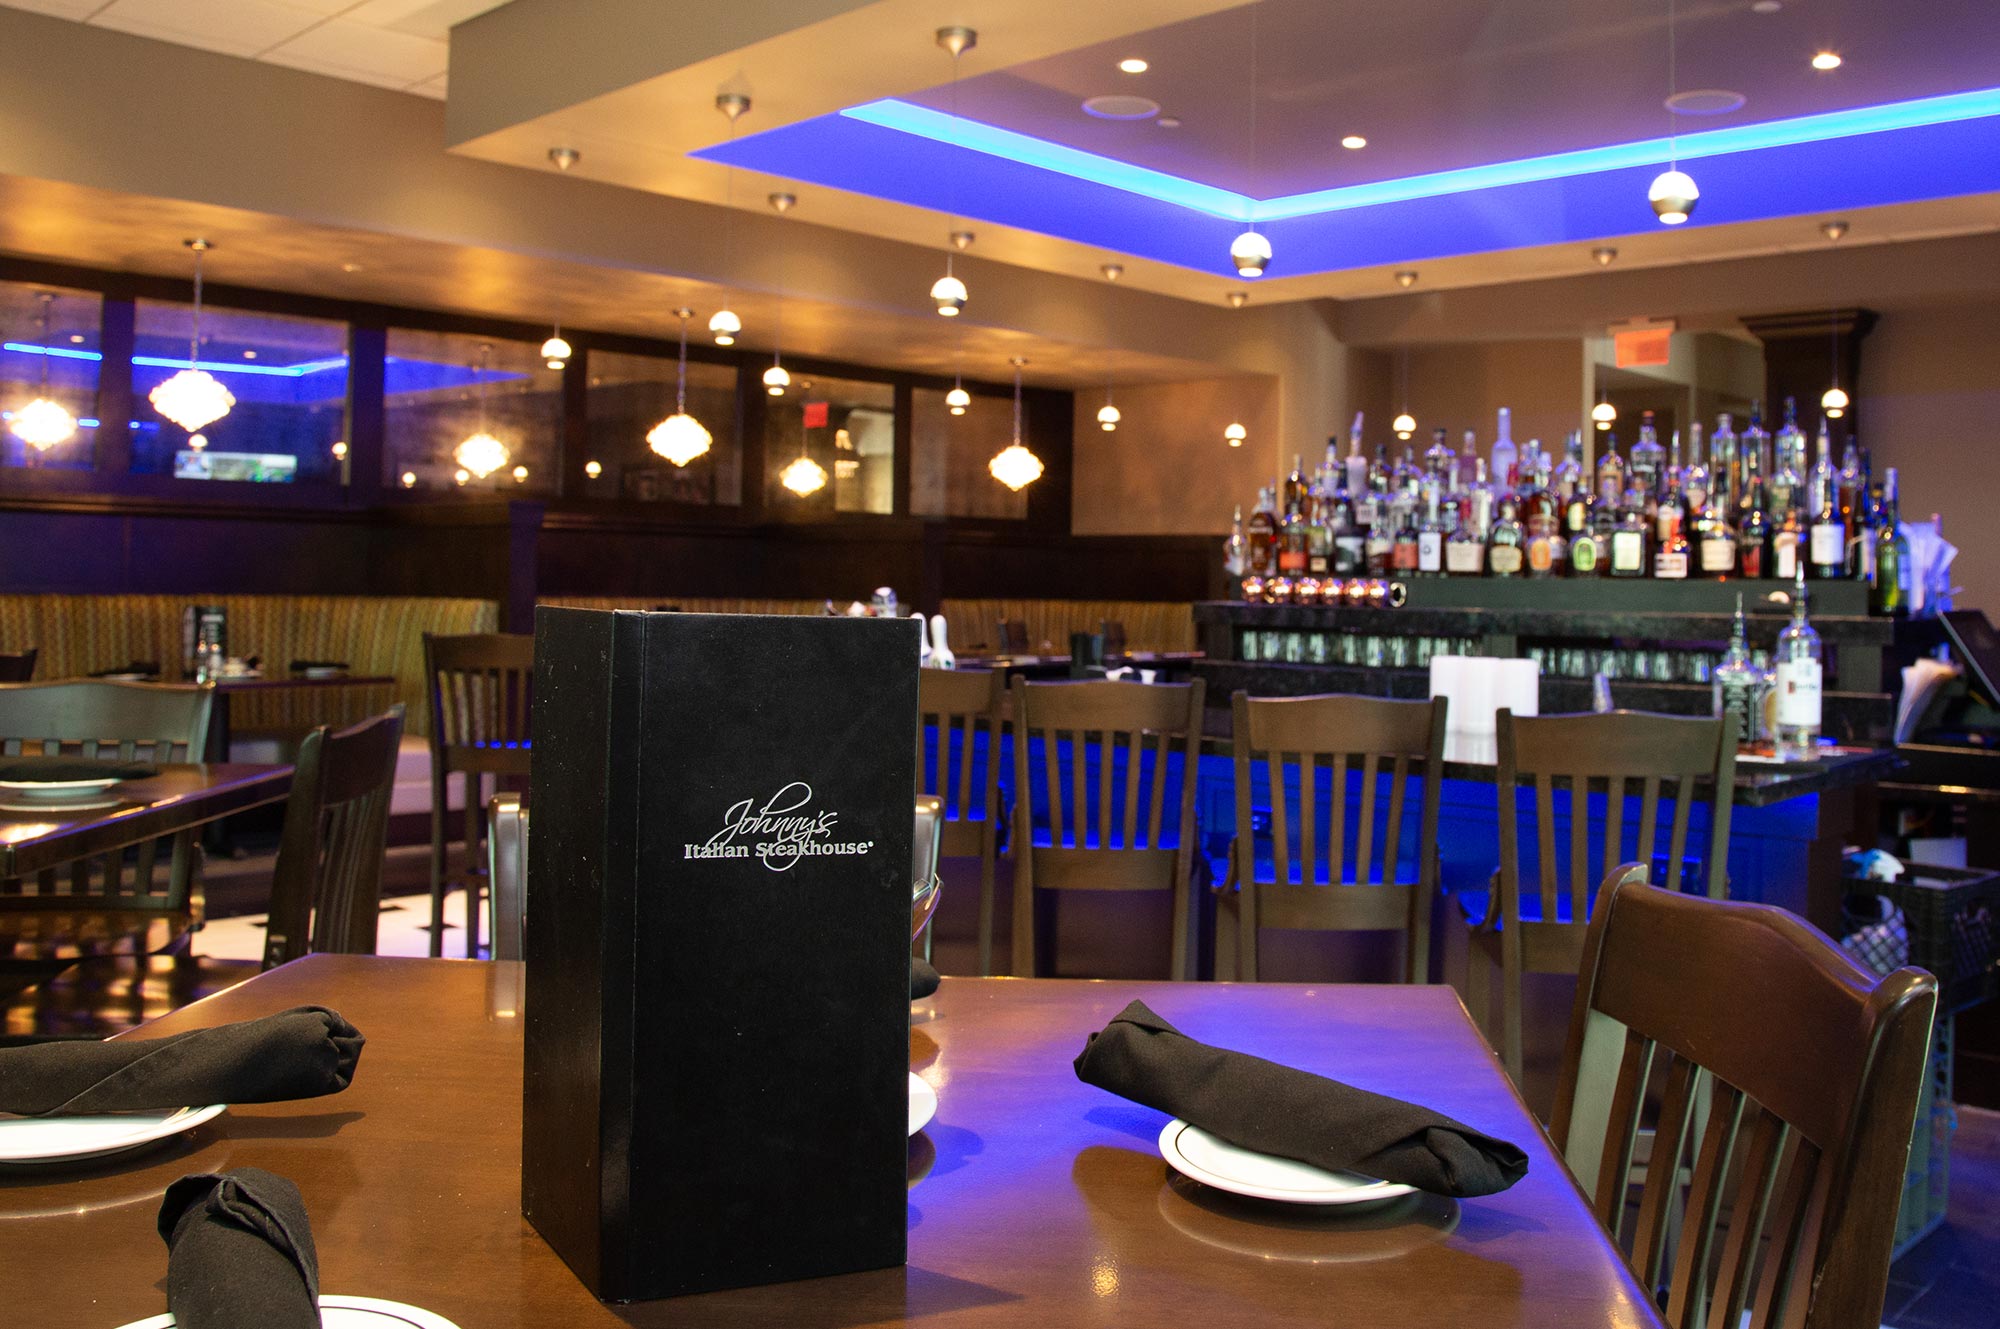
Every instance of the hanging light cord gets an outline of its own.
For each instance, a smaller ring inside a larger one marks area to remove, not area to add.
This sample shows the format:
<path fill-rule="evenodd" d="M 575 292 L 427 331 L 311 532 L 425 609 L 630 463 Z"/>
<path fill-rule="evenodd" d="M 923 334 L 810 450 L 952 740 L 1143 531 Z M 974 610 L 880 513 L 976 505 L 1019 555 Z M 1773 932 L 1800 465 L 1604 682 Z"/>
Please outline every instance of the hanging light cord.
<path fill-rule="evenodd" d="M 202 273 L 204 246 L 197 244 L 194 249 L 195 256 L 193 288 L 192 323 L 189 356 L 189 366 L 192 370 L 198 357 L 199 332 L 202 302 L 203 280 Z"/>
<path fill-rule="evenodd" d="M 479 431 L 482 435 L 488 432 L 487 395 L 487 371 L 490 363 L 491 343 L 483 343 L 480 352 L 480 360 L 477 381 L 479 413 Z"/>
<path fill-rule="evenodd" d="M 1020 446 L 1022 438 L 1022 369 L 1018 362 L 1014 367 L 1013 437 L 1013 445 Z"/>
<path fill-rule="evenodd" d="M 680 317 L 680 326 L 677 380 L 677 399 L 676 414 L 685 414 L 686 371 L 687 363 L 687 316 L 684 312 Z"/>
<path fill-rule="evenodd" d="M 1249 85 L 1249 137 L 1250 181 L 1253 191 L 1258 177 L 1257 124 L 1257 106 L 1258 72 L 1257 56 L 1258 4 L 1252 3 L 1249 13 L 1250 37 Z M 1256 229 L 1256 210 L 1254 200 L 1249 205 L 1246 229 L 1254 233 Z"/>
<path fill-rule="evenodd" d="M 40 340 L 45 347 L 49 345 L 50 313 L 51 306 L 55 297 L 52 293 L 43 292 L 41 296 Z M 50 356 L 45 353 L 42 357 L 40 377 L 40 395 L 47 398 L 49 382 L 49 362 Z"/>
<path fill-rule="evenodd" d="M 1677 114 L 1671 105 L 1677 91 L 1676 0 L 1668 0 L 1669 38 L 1669 93 L 1668 98 L 1669 128 L 1670 170 L 1677 170 Z"/>
<path fill-rule="evenodd" d="M 950 236 L 958 230 L 962 201 L 962 174 L 955 166 L 952 172 L 951 187 L 952 214 L 949 218 L 947 248 L 947 278 L 954 275 L 955 246 Z M 962 44 L 958 49 L 952 52 L 952 70 L 950 92 L 951 115 L 954 122 L 960 118 L 959 99 L 959 82 L 963 48 Z"/>

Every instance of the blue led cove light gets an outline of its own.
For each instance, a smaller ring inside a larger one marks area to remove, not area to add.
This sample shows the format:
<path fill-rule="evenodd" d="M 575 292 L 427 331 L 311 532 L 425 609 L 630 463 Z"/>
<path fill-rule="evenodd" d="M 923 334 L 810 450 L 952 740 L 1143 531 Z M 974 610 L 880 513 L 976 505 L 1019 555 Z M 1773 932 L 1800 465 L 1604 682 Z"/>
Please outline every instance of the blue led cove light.
<path fill-rule="evenodd" d="M 1669 163 L 2000 115 L 2000 87 L 1691 133 L 1671 139 L 1658 138 L 1258 200 L 1236 193 L 890 98 L 842 110 L 842 116 L 1076 178 L 1235 221 L 1267 221 Z"/>
<path fill-rule="evenodd" d="M 179 358 L 133 355 L 131 363 L 138 366 L 175 369 L 196 368 L 213 372 L 293 378 L 334 369 L 344 369 L 348 362 L 345 356 L 332 357 L 285 366 L 225 362 L 195 361 Z M 104 358 L 98 352 L 13 342 L 0 343 L 0 349 L 11 352 L 96 362 Z"/>

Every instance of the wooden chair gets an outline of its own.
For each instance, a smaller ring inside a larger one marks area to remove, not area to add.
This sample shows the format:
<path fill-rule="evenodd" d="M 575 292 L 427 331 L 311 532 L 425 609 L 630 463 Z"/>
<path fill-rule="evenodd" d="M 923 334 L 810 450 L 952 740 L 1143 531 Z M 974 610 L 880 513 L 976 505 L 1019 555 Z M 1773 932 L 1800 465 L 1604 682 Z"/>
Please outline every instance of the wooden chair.
<path fill-rule="evenodd" d="M 191 830 L 143 843 L 134 851 L 120 851 L 76 861 L 26 879 L 0 882 L 0 911 L 6 915 L 12 943 L 11 958 L 34 967 L 60 954 L 64 961 L 128 949 L 169 950 L 184 945 L 186 932 L 198 924 L 199 832 Z M 65 755 L 119 762 L 185 763 L 199 761 L 206 744 L 215 693 L 211 687 L 76 680 L 0 686 L 0 755 Z"/>
<path fill-rule="evenodd" d="M 1938 998 L 1934 976 L 1908 967 L 1878 981 L 1802 920 L 1778 908 L 1694 897 L 1648 887 L 1644 864 L 1626 864 L 1605 881 L 1588 931 L 1550 1134 L 1643 1287 L 1663 1290 L 1666 1321 L 1679 1329 L 1870 1329 L 1879 1326 L 1906 1165 Z M 1635 1187 L 1632 1159 L 1649 1083 L 1660 1084 L 1652 1159 Z"/>
<path fill-rule="evenodd" d="M 1667 840 L 1663 882 L 1668 890 L 1680 891 L 1697 783 L 1710 782 L 1710 828 L 1700 883 L 1713 898 L 1725 896 L 1736 743 L 1735 719 L 1686 718 L 1628 711 L 1520 718 L 1504 708 L 1497 713 L 1499 863 L 1482 914 L 1472 922 L 1468 1003 L 1475 1018 L 1486 1024 L 1492 974 L 1501 975 L 1502 1054 L 1517 1083 L 1522 1079 L 1522 975 L 1527 972 L 1575 974 L 1582 959 L 1593 888 L 1617 864 L 1635 859 L 1651 869 L 1659 840 Z M 1536 832 L 1532 864 L 1524 864 L 1520 835 L 1520 788 L 1531 785 Z M 1631 786 L 1637 786 L 1640 808 L 1630 828 L 1625 820 Z M 1569 817 L 1566 844 L 1556 836 L 1559 813 Z M 1593 845 L 1592 824 L 1601 813 L 1602 837 Z"/>
<path fill-rule="evenodd" d="M 1036 973 L 1035 889 L 1172 892 L 1171 977 L 1190 978 L 1190 881 L 1195 853 L 1195 796 L 1205 683 L 1198 679 L 1188 684 L 1145 684 L 1107 681 L 1013 684 L 1014 835 L 1013 974 L 1030 978 Z"/>
<path fill-rule="evenodd" d="M 26 683 L 32 680 L 38 656 L 38 648 L 31 648 L 19 653 L 0 653 L 0 684 Z"/>
<path fill-rule="evenodd" d="M 941 856 L 979 858 L 981 867 L 978 933 L 979 974 L 991 975 L 995 878 L 1002 828 L 999 791 L 1005 675 L 997 671 L 923 669 L 919 671 L 918 792 L 939 797 L 944 815 Z"/>
<path fill-rule="evenodd" d="M 399 704 L 383 715 L 335 733 L 324 725 L 311 730 L 299 746 L 276 863 L 263 963 L 266 969 L 312 953 L 375 954 L 388 817 L 405 709 Z"/>
<path fill-rule="evenodd" d="M 1438 819 L 1447 701 L 1400 701 L 1361 696 L 1327 695 L 1291 698 L 1252 698 L 1240 691 L 1233 698 L 1237 834 L 1230 854 L 1237 914 L 1237 977 L 1248 982 L 1259 978 L 1259 933 L 1264 928 L 1323 931 L 1394 930 L 1405 939 L 1405 981 L 1429 982 L 1430 915 L 1439 884 Z M 1270 860 L 1262 861 L 1253 827 L 1253 753 L 1265 754 L 1271 822 Z M 1411 762 L 1423 762 L 1414 875 L 1405 875 L 1400 859 Z M 1384 775 L 1389 779 L 1387 817 L 1376 856 L 1378 792 Z M 1345 824 L 1350 773 L 1358 778 L 1360 804 L 1350 833 Z M 1323 834 L 1318 794 L 1322 769 L 1329 789 Z"/>
<path fill-rule="evenodd" d="M 496 793 L 488 803 L 489 895 L 491 906 L 492 960 L 524 960 L 525 888 L 529 819 L 525 795 L 511 790 Z"/>
<path fill-rule="evenodd" d="M 1019 620 L 1002 618 L 997 621 L 997 636 L 996 649 L 999 653 L 1016 655 L 1030 653 L 1031 645 L 1025 623 Z"/>
<path fill-rule="evenodd" d="M 477 956 L 482 882 L 485 878 L 483 831 L 486 779 L 524 781 L 529 773 L 533 637 L 527 634 L 480 634 L 448 637 L 425 634 L 424 643 L 430 712 L 430 753 L 433 796 L 431 858 L 431 955 L 442 955 L 444 898 L 455 884 L 466 889 L 466 956 Z M 464 869 L 459 875 L 447 872 L 448 778 L 458 772 L 464 789 Z"/>

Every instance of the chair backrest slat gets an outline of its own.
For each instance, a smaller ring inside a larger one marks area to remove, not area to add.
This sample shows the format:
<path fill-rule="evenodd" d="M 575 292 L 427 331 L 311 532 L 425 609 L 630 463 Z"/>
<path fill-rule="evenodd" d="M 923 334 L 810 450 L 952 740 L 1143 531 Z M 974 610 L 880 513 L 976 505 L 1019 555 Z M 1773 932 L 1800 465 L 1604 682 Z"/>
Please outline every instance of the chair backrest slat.
<path fill-rule="evenodd" d="M 1346 859 L 1346 793 L 1348 785 L 1348 755 L 1341 753 L 1331 753 L 1327 755 L 1329 765 L 1329 824 L 1326 842 L 1328 867 L 1325 881 L 1329 884 L 1340 884 L 1347 880 Z M 1386 868 L 1382 879 L 1386 882 L 1394 881 L 1399 875 L 1399 871 Z M 1356 877 L 1361 876 L 1357 866 Z"/>
<path fill-rule="evenodd" d="M 1681 776 L 1674 781 L 1672 795 L 1674 811 L 1669 841 L 1666 889 L 1676 891 L 1682 890 L 1683 867 L 1691 818 L 1693 777 Z"/>
<path fill-rule="evenodd" d="M 1712 1266 L 1723 1196 L 1745 1113 L 1746 1096 L 1732 1085 L 1713 1085 L 1706 1126 L 1694 1162 L 1682 1231 L 1669 1284 L 1671 1291 L 1667 1313 L 1670 1324 L 1686 1322 L 1689 1308 L 1707 1305 L 1709 1273 Z"/>
<path fill-rule="evenodd" d="M 1282 885 L 1290 883 L 1294 880 L 1290 862 L 1290 844 L 1289 821 L 1287 809 L 1288 800 L 1284 797 L 1284 755 L 1273 749 L 1267 756 L 1267 766 L 1271 792 L 1271 821 L 1274 875 L 1274 880 Z"/>
<path fill-rule="evenodd" d="M 919 670 L 919 705 L 918 748 L 920 792 L 939 798 L 948 823 L 965 821 L 971 815 L 989 819 L 997 805 L 1004 675 L 989 670 Z M 983 762 L 974 761 L 983 726 L 986 753 Z M 956 774 L 954 781 L 952 755 L 954 744 L 957 749 Z"/>
<path fill-rule="evenodd" d="M 1362 754 L 1360 801 L 1357 816 L 1357 844 L 1355 862 L 1355 875 L 1357 880 L 1366 882 L 1369 878 L 1375 832 L 1375 806 L 1379 781 L 1379 754 L 1372 752 Z M 1393 857 L 1396 850 L 1391 845 L 1387 850 L 1387 855 Z"/>
<path fill-rule="evenodd" d="M 1602 1157 L 1597 1173 L 1595 1207 L 1617 1241 L 1624 1218 L 1624 1196 L 1637 1140 L 1646 1086 L 1651 1077 L 1656 1047 L 1654 1040 L 1628 1030 L 1602 1147 Z"/>
<path fill-rule="evenodd" d="M 1315 829 L 1318 821 L 1317 808 L 1317 780 L 1318 762 L 1317 753 L 1298 754 L 1297 763 L 1300 791 L 1299 800 L 1300 883 L 1309 885 L 1321 882 L 1317 861 Z"/>
<path fill-rule="evenodd" d="M 23 755 L 72 753 L 89 759 L 183 763 L 203 761 L 215 690 L 207 686 L 130 683 L 95 680 L 67 681 L 0 685 L 0 751 Z"/>
<path fill-rule="evenodd" d="M 1649 1176 L 1656 1168 L 1669 1177 L 1677 1175 L 1693 1113 L 1695 1093 L 1702 1075 L 1697 1065 L 1686 1058 L 1675 1057 L 1669 1067 L 1647 1165 Z M 1667 1253 L 1667 1234 L 1670 1216 L 1678 1201 L 1678 1188 L 1673 1183 L 1646 1187 L 1640 1201 L 1630 1263 L 1645 1288 L 1658 1286 Z"/>

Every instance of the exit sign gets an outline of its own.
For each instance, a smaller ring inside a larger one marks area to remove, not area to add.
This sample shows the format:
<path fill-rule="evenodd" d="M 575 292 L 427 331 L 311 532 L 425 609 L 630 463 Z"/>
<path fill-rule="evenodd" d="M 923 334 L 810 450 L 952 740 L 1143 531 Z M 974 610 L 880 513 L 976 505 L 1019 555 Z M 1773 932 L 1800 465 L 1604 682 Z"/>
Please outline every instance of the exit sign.
<path fill-rule="evenodd" d="M 1666 365 L 1670 358 L 1671 329 L 1648 329 L 1621 331 L 1614 334 L 1615 366 L 1621 368 Z"/>

